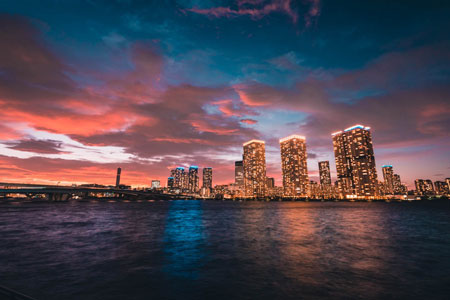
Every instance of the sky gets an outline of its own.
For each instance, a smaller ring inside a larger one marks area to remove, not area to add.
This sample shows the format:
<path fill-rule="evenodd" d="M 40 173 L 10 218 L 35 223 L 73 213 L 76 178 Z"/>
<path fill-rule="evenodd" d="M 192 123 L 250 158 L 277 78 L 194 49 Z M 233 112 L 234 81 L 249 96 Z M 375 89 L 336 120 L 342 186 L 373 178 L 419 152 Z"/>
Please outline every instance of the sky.
<path fill-rule="evenodd" d="M 415 178 L 442 180 L 450 175 L 450 1 L 397 1 L 251 0 L 211 1 L 206 0 L 110 1 L 43 1 L 0 1 L 0 182 L 61 184 L 86 183 L 115 184 L 115 168 L 122 167 L 122 183 L 137 186 L 147 186 L 156 178 L 165 186 L 171 169 L 178 166 L 212 167 L 214 185 L 234 182 L 234 162 L 242 158 L 242 144 L 252 138 L 266 141 L 267 173 L 281 186 L 281 175 L 279 139 L 292 134 L 306 136 L 310 179 L 318 181 L 318 161 L 329 160 L 333 179 L 336 175 L 331 133 L 358 124 L 371 127 L 378 177 L 382 180 L 381 166 L 389 163 L 411 189 Z"/>

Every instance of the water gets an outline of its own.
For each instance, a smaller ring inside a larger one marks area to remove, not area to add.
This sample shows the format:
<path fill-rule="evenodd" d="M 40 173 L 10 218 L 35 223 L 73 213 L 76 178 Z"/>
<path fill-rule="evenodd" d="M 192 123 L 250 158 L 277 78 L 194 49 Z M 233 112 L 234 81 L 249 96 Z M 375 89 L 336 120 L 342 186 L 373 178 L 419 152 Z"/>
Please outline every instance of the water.
<path fill-rule="evenodd" d="M 253 202 L 179 201 L 167 202 L 119 203 L 57 203 L 0 205 L 0 283 L 40 299 L 198 299 L 202 298 L 225 299 L 318 299 L 322 298 L 347 299 L 392 299 L 396 298 L 423 299 L 447 299 L 450 294 L 450 205 L 443 203 L 323 203 L 279 202 L 273 203 Z"/>

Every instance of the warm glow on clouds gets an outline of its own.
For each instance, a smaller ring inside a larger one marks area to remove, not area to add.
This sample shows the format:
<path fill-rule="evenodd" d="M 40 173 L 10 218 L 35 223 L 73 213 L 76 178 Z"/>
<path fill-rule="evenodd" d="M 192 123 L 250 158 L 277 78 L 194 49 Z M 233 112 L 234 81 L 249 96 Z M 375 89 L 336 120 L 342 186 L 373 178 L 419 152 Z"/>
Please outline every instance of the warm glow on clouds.
<path fill-rule="evenodd" d="M 154 15 L 136 14 L 140 10 L 133 2 L 119 8 L 115 2 L 108 3 L 111 16 L 103 15 L 88 20 L 75 18 L 66 24 L 48 16 L 27 12 L 0 15 L 0 38 L 3 42 L 0 52 L 0 181 L 57 183 L 113 183 L 116 167 L 122 167 L 124 183 L 149 186 L 151 179 L 160 179 L 164 186 L 171 167 L 195 165 L 214 168 L 214 184 L 233 182 L 233 161 L 242 159 L 242 143 L 252 139 L 266 140 L 268 173 L 280 184 L 279 138 L 293 134 L 306 136 L 311 179 L 316 179 L 318 160 L 330 160 L 332 174 L 336 174 L 330 133 L 360 123 L 372 127 L 377 166 L 389 162 L 410 186 L 415 178 L 444 179 L 433 175 L 440 174 L 449 177 L 450 90 L 449 85 L 450 47 L 446 38 L 446 18 L 429 25 L 420 23 L 424 15 L 436 17 L 436 11 L 425 12 L 420 8 L 408 17 L 427 28 L 421 29 L 397 22 L 398 11 L 382 10 L 375 13 L 392 14 L 392 21 L 397 30 L 369 19 L 355 24 L 351 16 L 362 14 L 355 5 L 335 15 L 338 4 L 312 0 L 303 1 L 277 0 L 233 0 L 214 5 L 197 1 L 180 4 L 162 11 L 155 7 Z M 374 13 L 378 6 L 366 2 Z M 116 20 L 113 29 L 109 18 Z"/>

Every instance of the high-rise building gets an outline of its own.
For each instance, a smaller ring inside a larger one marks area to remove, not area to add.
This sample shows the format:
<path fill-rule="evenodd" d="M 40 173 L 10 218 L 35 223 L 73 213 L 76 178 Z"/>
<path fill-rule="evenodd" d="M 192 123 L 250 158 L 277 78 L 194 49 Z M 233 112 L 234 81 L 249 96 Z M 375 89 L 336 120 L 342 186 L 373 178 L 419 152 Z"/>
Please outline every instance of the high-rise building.
<path fill-rule="evenodd" d="M 396 195 L 406 194 L 405 186 L 401 183 L 400 175 L 396 174 L 394 174 L 393 177 L 393 194 Z"/>
<path fill-rule="evenodd" d="M 336 132 L 332 134 L 333 143 L 339 187 L 341 197 L 349 197 L 370 198 L 376 196 L 377 192 L 377 175 L 375 165 L 375 161 L 370 128 L 361 125 L 357 125 L 348 128 L 343 131 Z"/>
<path fill-rule="evenodd" d="M 119 168 L 117 168 L 116 182 L 116 186 L 117 188 L 120 184 L 121 170 L 120 166 Z"/>
<path fill-rule="evenodd" d="M 210 167 L 206 167 L 208 168 L 203 168 L 203 180 L 202 187 L 203 187 L 207 189 L 212 189 L 212 168 Z"/>
<path fill-rule="evenodd" d="M 198 192 L 199 188 L 199 183 L 198 166 L 190 166 L 189 170 L 188 179 L 188 188 L 189 192 L 194 193 Z"/>
<path fill-rule="evenodd" d="M 160 180 L 152 180 L 151 183 L 151 187 L 152 189 L 159 188 L 160 188 Z"/>
<path fill-rule="evenodd" d="M 176 169 L 172 170 L 171 174 L 171 178 L 172 176 L 174 180 L 173 186 L 174 188 L 178 188 L 183 189 L 184 187 L 185 176 L 184 167 L 177 167 Z"/>
<path fill-rule="evenodd" d="M 388 195 L 390 195 L 394 194 L 394 174 L 392 165 L 383 165 L 382 168 L 383 175 L 384 181 L 385 190 Z"/>
<path fill-rule="evenodd" d="M 350 160 L 349 156 L 347 152 L 347 139 L 345 134 L 343 131 L 339 131 L 332 134 L 333 146 L 335 158 L 336 167 L 337 175 L 337 188 L 341 197 L 343 198 L 347 195 L 352 193 L 352 174 L 350 164 Z"/>
<path fill-rule="evenodd" d="M 432 181 L 428 179 L 426 180 L 421 179 L 417 179 L 415 180 L 416 194 L 422 196 L 432 195 L 435 193 L 434 188 Z"/>
<path fill-rule="evenodd" d="M 238 186 L 244 186 L 244 172 L 243 161 L 236 161 L 235 164 L 235 184 Z"/>
<path fill-rule="evenodd" d="M 292 135 L 287 137 L 280 139 L 281 158 L 283 182 L 284 195 L 290 197 L 307 196 L 308 188 L 307 154 L 306 149 L 306 142 L 305 137 L 297 135 Z"/>
<path fill-rule="evenodd" d="M 267 177 L 266 180 L 266 186 L 268 189 L 276 187 L 275 186 L 275 179 L 272 177 Z"/>
<path fill-rule="evenodd" d="M 322 161 L 318 162 L 319 169 L 320 183 L 323 186 L 331 186 L 331 178 L 329 161 Z"/>
<path fill-rule="evenodd" d="M 170 189 L 174 188 L 174 177 L 170 176 L 172 177 L 168 177 L 167 187 Z"/>
<path fill-rule="evenodd" d="M 185 171 L 182 175 L 181 189 L 186 191 L 189 190 L 189 171 Z"/>
<path fill-rule="evenodd" d="M 331 178 L 329 161 L 321 161 L 319 162 L 318 163 L 319 170 L 320 184 L 319 189 L 321 197 L 327 199 L 332 197 L 332 189 Z"/>
<path fill-rule="evenodd" d="M 265 150 L 265 142 L 258 140 L 252 140 L 243 144 L 243 149 L 244 185 L 245 197 L 264 197 L 266 194 L 266 173 Z"/>
<path fill-rule="evenodd" d="M 434 182 L 435 190 L 437 195 L 448 195 L 449 193 L 449 187 L 447 183 L 448 182 L 440 181 L 436 181 Z"/>
<path fill-rule="evenodd" d="M 311 180 L 310 182 L 309 180 L 308 196 L 311 198 L 317 198 L 321 196 L 321 193 L 320 188 L 317 182 Z"/>

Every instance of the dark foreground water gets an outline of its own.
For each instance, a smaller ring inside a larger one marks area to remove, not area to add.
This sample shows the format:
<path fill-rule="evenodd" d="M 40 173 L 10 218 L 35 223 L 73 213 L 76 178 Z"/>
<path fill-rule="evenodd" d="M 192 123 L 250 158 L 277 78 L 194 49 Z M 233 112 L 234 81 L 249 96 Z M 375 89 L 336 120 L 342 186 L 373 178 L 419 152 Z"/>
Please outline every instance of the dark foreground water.
<path fill-rule="evenodd" d="M 359 298 L 364 299 L 448 299 L 450 294 L 450 205 L 441 203 L 302 203 L 221 202 L 186 201 L 141 203 L 79 203 L 0 205 L 0 283 L 40 299 L 275 299 Z"/>

